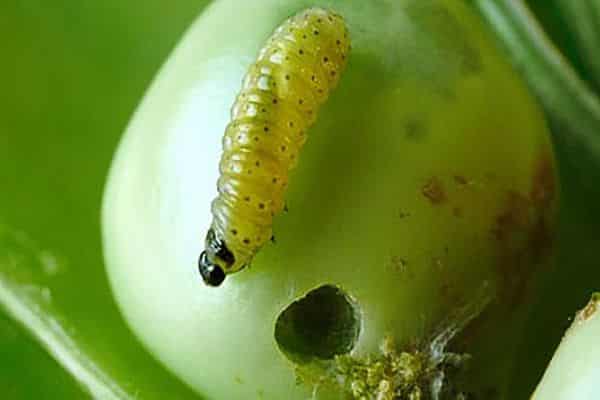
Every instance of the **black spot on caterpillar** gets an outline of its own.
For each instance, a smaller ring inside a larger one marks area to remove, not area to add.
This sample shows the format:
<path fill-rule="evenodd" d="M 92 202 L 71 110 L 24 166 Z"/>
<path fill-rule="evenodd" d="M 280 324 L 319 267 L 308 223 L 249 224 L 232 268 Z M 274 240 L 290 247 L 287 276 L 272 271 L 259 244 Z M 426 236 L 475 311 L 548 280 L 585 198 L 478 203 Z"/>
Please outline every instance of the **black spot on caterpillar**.
<path fill-rule="evenodd" d="M 272 236 L 272 221 L 285 207 L 284 196 L 288 183 L 288 172 L 296 165 L 299 153 L 306 139 L 305 133 L 316 120 L 318 111 L 338 82 L 345 67 L 350 49 L 348 29 L 342 17 L 332 11 L 314 7 L 305 10 L 288 19 L 278 27 L 260 51 L 256 62 L 250 66 L 243 80 L 242 88 L 231 109 L 231 120 L 225 130 L 220 168 L 220 176 L 217 184 L 218 194 L 211 206 L 213 220 L 205 241 L 205 248 L 198 261 L 199 270 L 206 284 L 213 286 L 219 286 L 227 275 L 246 267 L 257 252 Z"/>

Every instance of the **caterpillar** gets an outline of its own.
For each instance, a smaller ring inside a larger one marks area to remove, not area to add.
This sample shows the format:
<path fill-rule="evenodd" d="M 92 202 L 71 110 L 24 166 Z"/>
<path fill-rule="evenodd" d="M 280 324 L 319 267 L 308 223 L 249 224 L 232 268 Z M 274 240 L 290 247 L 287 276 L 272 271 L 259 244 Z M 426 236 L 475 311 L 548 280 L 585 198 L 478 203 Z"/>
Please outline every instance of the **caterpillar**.
<path fill-rule="evenodd" d="M 297 163 L 299 153 L 306 140 L 306 132 L 316 119 L 318 110 L 338 83 L 346 64 L 351 46 L 347 27 L 343 17 L 329 10 L 311 7 L 289 18 L 277 28 L 260 51 L 256 61 L 248 69 L 231 110 L 231 118 L 225 130 L 222 143 L 223 150 L 219 166 L 220 176 L 217 183 L 218 195 L 211 204 L 212 222 L 205 239 L 205 247 L 198 260 L 198 269 L 205 283 L 210 286 L 219 286 L 227 275 L 246 267 L 262 246 L 272 238 L 272 219 L 285 208 L 284 197 L 288 183 L 288 173 Z"/>

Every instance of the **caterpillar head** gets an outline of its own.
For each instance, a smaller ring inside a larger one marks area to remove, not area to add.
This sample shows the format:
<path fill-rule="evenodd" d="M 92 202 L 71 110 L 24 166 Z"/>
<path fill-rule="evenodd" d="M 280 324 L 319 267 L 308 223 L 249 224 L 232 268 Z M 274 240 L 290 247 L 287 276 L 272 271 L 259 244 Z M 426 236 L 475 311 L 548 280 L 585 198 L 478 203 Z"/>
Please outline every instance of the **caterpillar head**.
<path fill-rule="evenodd" d="M 210 286 L 219 286 L 224 280 L 226 276 L 225 271 L 230 268 L 234 264 L 235 259 L 232 253 L 223 241 L 216 237 L 213 229 L 209 229 L 205 242 L 205 249 L 200 255 L 198 262 L 198 269 L 205 283 Z"/>

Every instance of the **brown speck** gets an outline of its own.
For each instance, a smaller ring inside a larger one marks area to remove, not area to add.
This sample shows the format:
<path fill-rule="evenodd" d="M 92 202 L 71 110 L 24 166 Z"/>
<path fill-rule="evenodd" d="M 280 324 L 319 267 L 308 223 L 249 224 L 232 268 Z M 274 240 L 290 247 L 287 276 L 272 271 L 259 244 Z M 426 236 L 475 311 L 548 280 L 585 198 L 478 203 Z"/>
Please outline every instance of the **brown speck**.
<path fill-rule="evenodd" d="M 398 215 L 400 219 L 403 219 L 409 217 L 411 214 L 408 212 L 400 211 Z"/>
<path fill-rule="evenodd" d="M 427 126 L 423 120 L 416 118 L 410 118 L 404 125 L 404 133 L 407 138 L 411 140 L 419 140 L 424 138 L 427 132 Z"/>
<path fill-rule="evenodd" d="M 454 207 L 452 211 L 453 215 L 458 218 L 462 217 L 463 215 L 463 210 L 459 207 Z"/>
<path fill-rule="evenodd" d="M 422 194 L 434 205 L 439 205 L 443 203 L 447 200 L 445 192 L 441 182 L 437 177 L 432 177 L 422 188 Z"/>
<path fill-rule="evenodd" d="M 408 263 L 405 259 L 399 256 L 392 256 L 391 261 L 392 268 L 396 271 L 400 273 L 404 273 L 406 271 Z"/>
<path fill-rule="evenodd" d="M 583 322 L 588 320 L 597 312 L 600 305 L 600 296 L 598 295 L 594 295 L 590 301 L 579 313 L 577 317 L 577 319 Z"/>
<path fill-rule="evenodd" d="M 469 180 L 465 177 L 461 175 L 455 175 L 454 178 L 454 180 L 457 184 L 462 185 L 467 185 L 469 184 Z"/>

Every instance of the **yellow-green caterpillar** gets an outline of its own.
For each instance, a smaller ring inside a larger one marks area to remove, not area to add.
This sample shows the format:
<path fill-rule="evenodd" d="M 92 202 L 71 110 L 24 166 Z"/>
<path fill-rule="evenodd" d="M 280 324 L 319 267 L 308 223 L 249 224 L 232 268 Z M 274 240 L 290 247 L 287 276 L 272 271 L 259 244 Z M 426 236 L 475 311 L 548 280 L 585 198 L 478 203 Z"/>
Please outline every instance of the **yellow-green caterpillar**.
<path fill-rule="evenodd" d="M 320 8 L 309 8 L 288 19 L 278 27 L 261 50 L 256 62 L 250 66 L 231 111 L 231 120 L 226 129 L 223 139 L 223 151 L 219 167 L 218 196 L 212 203 L 213 220 L 205 241 L 205 248 L 198 260 L 199 271 L 206 284 L 216 286 L 221 284 L 226 275 L 240 270 L 248 264 L 257 252 L 272 236 L 272 218 L 284 209 L 284 196 L 288 182 L 289 170 L 295 166 L 300 151 L 306 139 L 306 131 L 315 122 L 318 110 L 338 83 L 341 74 L 345 68 L 350 48 L 348 29 L 343 18 L 334 12 Z"/>

